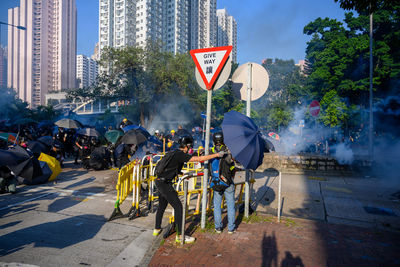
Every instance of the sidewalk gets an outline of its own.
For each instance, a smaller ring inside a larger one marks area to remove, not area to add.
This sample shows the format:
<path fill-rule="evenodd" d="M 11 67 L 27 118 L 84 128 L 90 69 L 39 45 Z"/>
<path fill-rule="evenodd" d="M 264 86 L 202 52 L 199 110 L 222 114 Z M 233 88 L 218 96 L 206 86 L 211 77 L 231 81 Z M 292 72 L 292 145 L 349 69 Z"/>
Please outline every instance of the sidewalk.
<path fill-rule="evenodd" d="M 276 217 L 269 216 L 253 215 L 250 222 L 241 221 L 235 234 L 229 236 L 226 227 L 222 234 L 214 233 L 211 228 L 207 231 L 197 230 L 192 236 L 197 238 L 195 243 L 182 246 L 175 243 L 175 235 L 170 236 L 160 247 L 154 255 L 149 266 L 396 266 L 400 265 L 400 231 L 389 231 L 345 225 L 332 224 L 310 220 L 282 218 L 281 222 L 277 223 Z"/>

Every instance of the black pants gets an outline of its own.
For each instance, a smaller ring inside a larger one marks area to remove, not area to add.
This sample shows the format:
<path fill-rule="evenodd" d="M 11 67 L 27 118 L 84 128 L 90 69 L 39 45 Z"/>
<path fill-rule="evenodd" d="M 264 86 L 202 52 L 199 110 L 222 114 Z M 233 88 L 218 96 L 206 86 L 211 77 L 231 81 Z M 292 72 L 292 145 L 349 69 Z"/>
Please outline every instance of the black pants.
<path fill-rule="evenodd" d="M 167 183 L 156 179 L 156 184 L 159 194 L 159 204 L 156 215 L 155 229 L 161 229 L 161 224 L 163 215 L 169 202 L 174 209 L 174 213 L 175 223 L 177 227 L 177 233 L 180 234 L 182 227 L 182 213 L 183 209 L 182 204 L 178 197 L 177 193 L 173 187 L 171 183 Z"/>

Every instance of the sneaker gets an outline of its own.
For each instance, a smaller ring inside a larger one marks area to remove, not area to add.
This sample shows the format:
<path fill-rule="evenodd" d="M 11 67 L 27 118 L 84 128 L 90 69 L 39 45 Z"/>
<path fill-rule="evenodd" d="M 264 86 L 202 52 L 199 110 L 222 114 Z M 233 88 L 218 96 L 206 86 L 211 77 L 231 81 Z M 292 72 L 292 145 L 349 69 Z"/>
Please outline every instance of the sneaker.
<path fill-rule="evenodd" d="M 222 228 L 215 228 L 215 232 L 219 234 L 222 233 Z"/>
<path fill-rule="evenodd" d="M 161 233 L 162 229 L 154 229 L 153 232 L 153 236 L 157 236 Z"/>
<path fill-rule="evenodd" d="M 236 229 L 232 229 L 234 230 L 228 230 L 228 234 L 234 234 L 236 231 Z"/>
<path fill-rule="evenodd" d="M 194 243 L 196 239 L 195 237 L 190 237 L 192 236 L 185 235 L 185 238 L 184 243 Z M 181 243 L 182 237 L 181 235 L 177 235 L 176 237 L 176 241 L 177 243 Z"/>

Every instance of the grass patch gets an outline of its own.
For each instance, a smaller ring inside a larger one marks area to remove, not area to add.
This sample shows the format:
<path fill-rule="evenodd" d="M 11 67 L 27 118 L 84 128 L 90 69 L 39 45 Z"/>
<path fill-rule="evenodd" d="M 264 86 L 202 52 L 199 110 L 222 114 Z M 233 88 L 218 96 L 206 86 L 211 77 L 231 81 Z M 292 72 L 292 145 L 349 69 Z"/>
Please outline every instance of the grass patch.
<path fill-rule="evenodd" d="M 204 229 L 197 227 L 196 230 L 199 229 L 200 229 L 200 232 L 205 233 L 210 233 L 214 232 L 214 228 L 215 228 L 213 220 L 206 219 L 205 226 L 205 228 Z"/>
<path fill-rule="evenodd" d="M 297 223 L 293 220 L 288 218 L 286 218 L 282 219 L 282 220 L 285 225 L 285 226 L 290 227 L 294 227 L 296 224 Z"/>
<path fill-rule="evenodd" d="M 160 243 L 160 246 L 163 246 L 165 242 L 165 239 L 162 239 Z"/>

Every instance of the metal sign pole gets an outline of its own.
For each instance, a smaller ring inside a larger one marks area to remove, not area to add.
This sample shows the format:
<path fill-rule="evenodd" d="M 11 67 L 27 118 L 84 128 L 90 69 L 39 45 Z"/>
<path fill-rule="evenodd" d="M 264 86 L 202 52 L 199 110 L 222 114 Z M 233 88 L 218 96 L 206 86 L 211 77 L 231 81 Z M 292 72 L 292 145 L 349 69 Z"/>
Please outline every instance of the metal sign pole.
<path fill-rule="evenodd" d="M 278 193 L 278 212 L 277 216 L 278 218 L 278 222 L 280 222 L 281 206 L 281 171 L 279 171 L 279 178 Z"/>
<path fill-rule="evenodd" d="M 246 114 L 250 119 L 251 115 L 251 100 L 252 80 L 252 63 L 248 63 L 248 77 L 247 96 L 247 101 Z M 249 185 L 250 175 L 254 175 L 248 170 L 246 170 L 245 181 L 245 217 L 248 218 L 249 216 L 249 202 L 250 198 L 249 193 L 250 195 L 250 189 Z"/>
<path fill-rule="evenodd" d="M 205 227 L 206 218 L 207 200 L 208 176 L 209 178 L 208 165 L 209 161 L 205 161 L 204 168 L 203 184 L 202 201 L 202 205 L 201 224 L 201 228 L 204 229 Z M 207 107 L 206 128 L 206 132 L 204 150 L 205 148 L 205 155 L 209 155 L 209 147 L 210 135 L 211 113 L 211 106 L 212 94 L 212 90 L 208 90 L 207 95 Z"/>
<path fill-rule="evenodd" d="M 185 234 L 186 212 L 187 203 L 188 187 L 188 181 L 186 180 L 184 180 L 183 184 L 184 194 L 183 211 L 182 221 L 181 238 L 181 245 L 185 244 L 184 243 L 185 238 Z"/>

